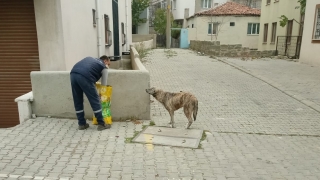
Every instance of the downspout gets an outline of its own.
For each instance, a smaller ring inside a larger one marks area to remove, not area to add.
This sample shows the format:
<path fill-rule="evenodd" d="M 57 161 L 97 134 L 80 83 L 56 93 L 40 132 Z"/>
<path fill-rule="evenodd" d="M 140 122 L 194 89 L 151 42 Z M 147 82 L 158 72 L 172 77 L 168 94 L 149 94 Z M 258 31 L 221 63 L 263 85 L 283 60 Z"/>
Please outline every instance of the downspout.
<path fill-rule="evenodd" d="M 98 53 L 98 57 L 99 57 L 103 56 L 101 54 L 101 35 L 100 24 L 99 20 L 100 22 L 99 5 L 99 0 L 95 0 L 96 10 L 96 16 L 97 32 L 97 41 Z"/>
<path fill-rule="evenodd" d="M 127 36 L 128 38 L 128 14 L 127 13 L 128 9 L 127 0 L 125 0 L 125 9 L 126 23 L 126 40 L 125 38 L 126 46 L 126 51 L 129 51 L 128 43 L 127 38 L 128 40 Z"/>

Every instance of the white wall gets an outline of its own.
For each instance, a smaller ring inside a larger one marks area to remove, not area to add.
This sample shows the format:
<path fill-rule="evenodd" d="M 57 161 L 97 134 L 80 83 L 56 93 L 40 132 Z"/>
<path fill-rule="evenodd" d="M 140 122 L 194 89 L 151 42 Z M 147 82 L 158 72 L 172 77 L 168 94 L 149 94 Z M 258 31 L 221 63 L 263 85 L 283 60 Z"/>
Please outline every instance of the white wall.
<path fill-rule="evenodd" d="M 259 23 L 259 17 L 252 17 L 244 16 L 240 17 L 230 16 L 225 16 L 223 17 L 213 17 L 211 20 L 211 17 L 198 17 L 189 19 L 188 22 L 189 28 L 192 28 L 191 24 L 194 23 L 194 29 L 189 36 L 189 40 L 212 41 L 216 40 L 216 35 L 208 35 L 208 24 L 211 22 L 222 22 L 221 29 L 217 37 L 217 41 L 220 41 L 220 44 L 241 44 L 245 47 L 256 49 L 258 48 L 258 43 L 259 35 L 247 35 L 247 29 L 248 23 Z M 230 22 L 235 22 L 235 26 L 230 26 Z"/>
<path fill-rule="evenodd" d="M 58 71 L 66 69 L 65 64 L 64 44 L 62 23 L 61 19 L 61 6 L 60 1 L 52 1 L 34 0 L 37 33 L 39 54 L 40 64 L 40 69 L 43 70 L 58 70 Z"/>
<path fill-rule="evenodd" d="M 172 2 L 172 13 L 175 20 L 178 19 L 184 19 L 184 14 L 185 8 L 189 8 L 189 15 L 188 17 L 193 15 L 195 11 L 195 0 L 176 0 L 176 8 L 174 8 L 173 1 Z"/>
<path fill-rule="evenodd" d="M 93 26 L 93 22 L 92 9 L 96 9 L 94 0 L 70 0 L 66 1 L 62 0 L 61 3 L 61 7 L 63 30 L 63 34 L 65 53 L 65 57 L 66 69 L 69 70 L 73 67 L 74 64 L 83 58 L 89 56 L 98 57 L 97 42 L 97 32 L 96 27 Z"/>
<path fill-rule="evenodd" d="M 259 46 L 259 50 L 276 50 L 276 43 L 271 43 L 272 27 L 272 23 L 277 22 L 277 27 L 276 36 L 286 36 L 286 34 L 287 26 L 283 27 L 281 27 L 279 21 L 280 21 L 279 17 L 282 15 L 286 15 L 290 21 L 293 18 L 299 22 L 300 20 L 300 9 L 296 9 L 295 7 L 301 5 L 295 0 L 281 0 L 277 2 L 275 2 L 272 0 L 270 4 L 266 5 L 267 0 L 262 0 L 261 5 L 261 12 L 260 27 Z M 298 36 L 299 32 L 299 24 L 295 22 L 293 22 L 292 36 Z M 264 24 L 268 22 L 268 36 L 267 43 L 263 43 L 264 28 Z"/>
<path fill-rule="evenodd" d="M 140 18 L 146 18 L 147 20 L 145 23 L 143 23 L 139 24 L 137 32 L 137 34 L 149 34 L 149 19 L 148 19 L 149 15 L 149 8 L 147 8 L 140 14 Z"/>
<path fill-rule="evenodd" d="M 40 62 L 40 69 L 43 71 L 70 70 L 76 62 L 87 56 L 99 57 L 103 55 L 113 56 L 115 38 L 112 37 L 112 45 L 107 47 L 105 45 L 104 18 L 104 14 L 109 15 L 110 27 L 113 37 L 113 24 L 112 0 L 98 0 L 99 4 L 99 12 L 98 20 L 99 26 L 96 27 L 93 26 L 93 21 L 92 8 L 97 10 L 95 0 L 58 0 L 52 1 L 34 0 L 35 4 L 36 19 L 38 38 Z M 132 41 L 131 24 L 131 0 L 119 0 L 119 21 L 120 55 L 122 55 L 122 51 L 129 51 L 129 45 Z M 125 32 L 127 36 L 127 44 L 122 47 L 121 34 L 121 22 L 125 23 Z M 100 30 L 100 37 L 101 41 L 100 48 L 100 54 L 98 54 L 98 38 L 97 33 L 98 27 Z"/>
<path fill-rule="evenodd" d="M 300 62 L 307 63 L 313 65 L 315 65 L 320 66 L 320 40 L 316 41 L 318 42 L 312 41 L 312 38 L 314 34 L 313 32 L 315 15 L 315 8 L 317 4 L 320 4 L 320 0 L 308 0 L 307 3 L 305 17 L 304 27 L 302 39 L 301 53 L 300 56 Z"/>

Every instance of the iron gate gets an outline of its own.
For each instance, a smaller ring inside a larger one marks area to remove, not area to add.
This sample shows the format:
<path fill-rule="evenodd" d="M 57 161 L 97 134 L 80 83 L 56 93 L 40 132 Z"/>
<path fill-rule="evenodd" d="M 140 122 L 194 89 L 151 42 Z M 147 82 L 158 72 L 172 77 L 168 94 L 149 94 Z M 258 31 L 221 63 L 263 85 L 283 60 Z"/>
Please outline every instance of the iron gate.
<path fill-rule="evenodd" d="M 301 40 L 301 36 L 278 36 L 277 39 L 276 51 L 277 55 L 281 55 L 286 56 L 290 58 L 293 58 L 298 59 L 300 55 Z"/>

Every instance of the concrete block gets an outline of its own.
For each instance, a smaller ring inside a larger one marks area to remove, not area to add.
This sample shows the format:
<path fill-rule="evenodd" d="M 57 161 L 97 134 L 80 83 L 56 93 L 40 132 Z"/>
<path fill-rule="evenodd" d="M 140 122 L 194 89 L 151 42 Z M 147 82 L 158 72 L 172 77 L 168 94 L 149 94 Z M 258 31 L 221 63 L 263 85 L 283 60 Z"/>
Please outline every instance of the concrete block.
<path fill-rule="evenodd" d="M 145 92 L 145 88 L 149 88 L 150 80 L 148 71 L 118 70 L 109 69 L 108 84 L 112 86 L 113 90 L 111 104 L 111 113 L 114 120 L 124 120 L 133 117 L 140 119 L 150 119 L 150 102 L 149 95 Z M 76 118 L 71 88 L 69 71 L 35 71 L 31 73 L 31 79 L 34 98 L 34 102 L 32 104 L 32 111 L 38 116 L 48 116 L 66 118 Z M 93 112 L 86 96 L 84 94 L 84 103 L 85 117 L 91 120 Z"/>
<path fill-rule="evenodd" d="M 20 124 L 24 122 L 26 120 L 30 119 L 32 114 L 31 102 L 33 101 L 33 95 L 32 91 L 19 97 L 15 99 L 15 103 L 16 101 L 18 105 L 19 118 Z"/>

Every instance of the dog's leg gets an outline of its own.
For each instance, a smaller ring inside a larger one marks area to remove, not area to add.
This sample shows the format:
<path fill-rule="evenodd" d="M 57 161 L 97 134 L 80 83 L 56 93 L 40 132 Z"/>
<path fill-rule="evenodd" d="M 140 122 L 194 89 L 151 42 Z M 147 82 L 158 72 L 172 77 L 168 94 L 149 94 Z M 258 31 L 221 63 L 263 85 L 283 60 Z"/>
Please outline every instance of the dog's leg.
<path fill-rule="evenodd" d="M 191 116 L 192 112 L 191 107 L 187 107 L 189 106 L 185 107 L 184 108 L 184 112 L 188 120 L 188 123 L 186 125 L 186 129 L 189 129 L 191 125 L 193 122 L 193 120 Z"/>
<path fill-rule="evenodd" d="M 169 112 L 171 119 L 169 123 L 171 128 L 172 128 L 176 127 L 174 125 L 174 111 L 170 110 L 172 111 L 169 111 Z"/>

